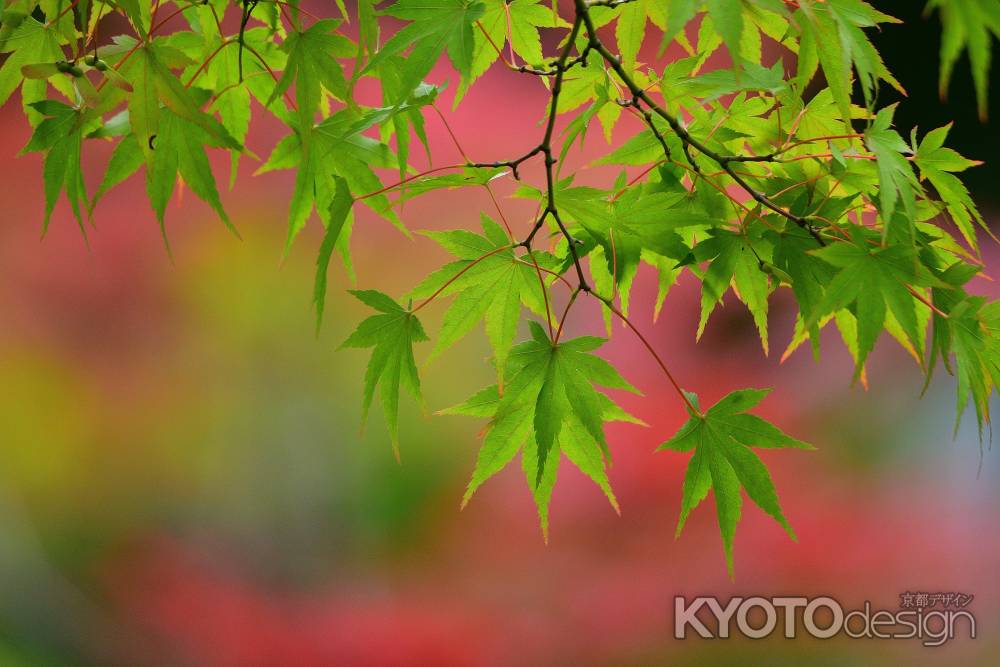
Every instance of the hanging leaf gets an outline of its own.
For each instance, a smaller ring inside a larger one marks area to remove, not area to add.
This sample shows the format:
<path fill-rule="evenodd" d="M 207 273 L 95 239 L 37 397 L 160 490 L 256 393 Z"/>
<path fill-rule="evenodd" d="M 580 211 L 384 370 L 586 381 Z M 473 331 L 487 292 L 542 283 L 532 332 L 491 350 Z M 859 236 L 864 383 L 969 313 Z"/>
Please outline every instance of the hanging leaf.
<path fill-rule="evenodd" d="M 351 290 L 352 295 L 380 313 L 365 319 L 343 344 L 341 348 L 374 348 L 365 375 L 365 385 L 362 404 L 362 424 L 366 422 L 376 387 L 380 388 L 381 403 L 390 434 L 395 455 L 399 458 L 398 417 L 400 388 L 402 384 L 414 398 L 420 398 L 420 382 L 413 354 L 413 343 L 429 340 L 420 322 L 411 311 L 405 309 L 385 294 L 372 290 Z"/>
<path fill-rule="evenodd" d="M 736 526 L 741 516 L 741 487 L 751 500 L 779 523 L 793 540 L 797 539 L 781 509 L 772 479 L 765 465 L 750 447 L 813 449 L 808 444 L 788 436 L 765 420 L 745 412 L 758 404 L 771 390 L 744 389 L 730 393 L 701 415 L 693 414 L 677 433 L 658 449 L 682 452 L 693 451 L 684 479 L 681 511 L 676 533 L 679 537 L 690 513 L 706 498 L 709 491 L 713 491 L 729 574 L 733 576 L 733 543 Z M 692 403 L 697 407 L 697 396 L 689 394 Z"/>

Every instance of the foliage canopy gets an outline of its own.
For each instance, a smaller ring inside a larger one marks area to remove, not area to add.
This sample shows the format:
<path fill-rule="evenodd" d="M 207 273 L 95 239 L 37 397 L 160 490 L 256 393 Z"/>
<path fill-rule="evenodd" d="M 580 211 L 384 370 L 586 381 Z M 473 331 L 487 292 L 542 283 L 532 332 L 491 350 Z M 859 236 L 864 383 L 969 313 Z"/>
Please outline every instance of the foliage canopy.
<path fill-rule="evenodd" d="M 463 186 L 490 189 L 496 178 L 522 179 L 521 168 L 536 160 L 544 167 L 544 182 L 521 182 L 515 196 L 537 202 L 538 214 L 528 229 L 514 230 L 499 207 L 464 228 L 426 233 L 455 258 L 398 299 L 370 289 L 351 292 L 377 313 L 362 321 L 343 346 L 373 349 L 362 391 L 365 416 L 377 390 L 395 448 L 401 386 L 419 398 L 420 382 L 413 345 L 429 339 L 416 313 L 432 302 L 451 299 L 430 353 L 437 356 L 483 323 L 494 355 L 497 383 L 444 412 L 489 420 L 465 499 L 519 454 L 547 538 L 549 504 L 559 466 L 567 460 L 591 478 L 618 510 L 606 469 L 612 456 L 603 426 L 610 421 L 635 421 L 604 390 L 637 391 L 597 352 L 604 339 L 563 337 L 565 322 L 579 298 L 593 298 L 637 335 L 689 411 L 689 420 L 660 449 L 689 453 L 678 533 L 692 511 L 712 490 L 729 568 L 742 491 L 793 536 L 767 469 L 753 448 L 810 448 L 749 411 L 767 391 L 739 389 L 703 411 L 628 317 L 630 292 L 640 263 L 659 271 L 657 311 L 682 272 L 701 282 L 700 336 L 729 291 L 750 310 L 765 353 L 770 345 L 767 302 L 776 289 L 789 287 L 798 307 L 797 326 L 786 355 L 807 340 L 818 355 L 821 329 L 833 322 L 856 361 L 854 377 L 864 379 L 867 358 L 883 332 L 898 340 L 930 378 L 939 363 L 957 376 L 957 413 L 972 401 L 980 430 L 989 422 L 989 400 L 1000 379 L 1000 314 L 997 304 L 966 290 L 983 268 L 978 235 L 990 232 L 957 174 L 977 164 L 945 146 L 949 126 L 903 138 L 892 125 L 895 106 L 879 106 L 879 87 L 902 88 L 868 38 L 871 30 L 897 21 L 862 0 L 361 0 L 350 6 L 338 0 L 325 17 L 296 0 L 4 0 L 0 26 L 0 105 L 17 91 L 33 133 L 24 151 L 44 154 L 44 227 L 64 195 L 83 233 L 102 196 L 136 172 L 144 172 L 149 201 L 167 243 L 166 203 L 182 181 L 235 232 L 222 203 L 208 151 L 229 153 L 231 184 L 242 162 L 257 158 L 244 147 L 253 114 L 268 114 L 288 128 L 257 172 L 295 169 L 285 252 L 315 214 L 325 231 L 318 257 L 314 299 L 320 324 L 330 261 L 337 254 L 352 274 L 350 242 L 360 206 L 409 233 L 398 210 L 409 199 Z M 533 148 L 489 162 L 416 167 L 431 150 L 425 130 L 444 88 L 432 71 L 446 60 L 457 106 L 489 69 L 504 68 L 535 80 L 550 92 Z M 1000 3 L 995 0 L 929 0 L 943 21 L 941 85 L 943 95 L 958 57 L 967 49 L 983 117 L 992 37 L 1000 35 Z M 568 158 L 598 125 L 606 138 L 626 114 L 640 121 L 642 129 L 591 165 L 597 174 L 617 173 L 601 187 L 582 185 Z M 84 147 L 97 140 L 116 144 L 102 179 L 89 187 L 81 166 Z"/>

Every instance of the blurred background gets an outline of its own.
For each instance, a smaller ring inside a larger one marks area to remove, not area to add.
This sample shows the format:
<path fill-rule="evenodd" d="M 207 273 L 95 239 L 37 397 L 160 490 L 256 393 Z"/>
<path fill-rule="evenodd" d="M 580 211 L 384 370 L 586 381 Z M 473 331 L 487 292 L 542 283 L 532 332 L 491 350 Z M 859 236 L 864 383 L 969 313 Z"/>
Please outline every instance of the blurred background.
<path fill-rule="evenodd" d="M 491 382 L 486 337 L 476 334 L 424 368 L 425 407 L 402 402 L 402 466 L 395 462 L 379 415 L 359 434 L 360 395 L 367 352 L 336 349 L 366 311 L 344 291 L 352 284 L 341 266 L 333 266 L 325 326 L 317 338 L 309 299 L 321 227 L 315 219 L 284 262 L 280 259 L 292 174 L 284 171 L 253 178 L 249 159 L 224 201 L 244 240 L 231 237 L 206 206 L 187 193 L 166 214 L 175 261 L 164 251 L 138 175 L 102 200 L 88 249 L 63 202 L 43 242 L 40 156 L 14 157 L 30 134 L 14 100 L 0 111 L 1 174 L 5 195 L 0 250 L 0 665 L 318 666 L 323 665 L 796 665 L 994 665 L 1000 646 L 995 630 L 1000 604 L 996 575 L 999 465 L 995 451 L 981 453 L 973 414 L 967 414 L 954 441 L 954 380 L 940 371 L 922 399 L 920 369 L 885 336 L 869 366 L 870 387 L 851 386 L 851 361 L 836 336 L 828 337 L 819 363 L 804 349 L 778 363 L 793 324 L 788 295 L 773 297 L 771 323 L 775 354 L 764 358 L 746 310 L 734 302 L 714 315 L 703 341 L 695 346 L 698 286 L 686 278 L 671 292 L 658 322 L 651 321 L 656 276 L 641 272 L 631 312 L 684 384 L 709 404 L 738 386 L 774 386 L 758 412 L 819 450 L 763 452 L 799 543 L 750 503 L 736 536 L 736 580 L 728 580 L 712 504 L 697 509 L 680 540 L 673 540 L 687 456 L 651 451 L 684 421 L 681 405 L 628 332 L 616 325 L 605 353 L 645 395 L 621 400 L 650 427 L 612 426 L 612 482 L 623 509 L 619 519 L 595 486 L 570 467 L 561 468 L 552 507 L 551 540 L 545 545 L 519 464 L 487 483 L 463 512 L 458 503 L 474 464 L 481 421 L 431 415 Z M 847 607 L 896 608 L 905 591 L 971 593 L 980 636 L 927 649 L 914 640 L 673 640 L 674 595 L 833 595 Z M 877 44 L 910 96 L 896 117 L 904 137 L 915 124 L 925 131 L 953 120 L 952 145 L 968 157 L 988 161 L 968 180 L 988 219 L 998 219 L 997 128 L 977 120 L 969 68 L 959 65 L 947 104 L 939 102 L 936 85 L 939 21 L 922 17 L 922 2 L 876 2 L 907 22 L 877 35 Z M 503 159 L 534 145 L 547 94 L 537 80 L 494 68 L 449 119 L 472 159 Z M 358 286 L 400 295 L 447 258 L 429 239 L 407 240 L 387 223 L 362 213 L 352 240 Z M 410 228 L 473 227 L 491 205 L 484 192 L 468 189 L 411 201 L 401 215 Z M 252 127 L 249 147 L 266 156 L 281 134 L 276 124 L 261 118 Z M 437 118 L 427 115 L 436 165 L 459 158 Z M 600 314 L 589 305 L 574 310 L 570 334 L 602 333 Z M 98 143 L 85 154 L 90 186 L 101 176 L 112 146 Z M 513 225 L 528 228 L 532 211 L 519 200 L 500 201 Z M 579 164 L 608 149 L 594 130 Z M 433 336 L 444 308 L 431 305 L 423 318 Z M 1000 261 L 996 247 L 985 244 L 988 267 Z M 994 76 L 992 110 L 1000 110 L 1000 85 Z M 624 120 L 615 142 L 638 129 Z M 216 156 L 222 185 L 228 158 Z M 985 278 L 975 288 L 996 295 Z M 455 80 L 445 68 L 432 78 Z"/>

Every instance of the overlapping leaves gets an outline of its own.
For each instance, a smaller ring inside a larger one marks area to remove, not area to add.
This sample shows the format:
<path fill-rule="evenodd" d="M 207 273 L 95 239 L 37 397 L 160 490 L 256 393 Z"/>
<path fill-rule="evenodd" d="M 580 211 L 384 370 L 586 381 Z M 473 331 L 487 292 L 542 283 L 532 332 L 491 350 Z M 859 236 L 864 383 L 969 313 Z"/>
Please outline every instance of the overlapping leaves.
<path fill-rule="evenodd" d="M 46 226 L 62 194 L 79 224 L 109 190 L 144 168 L 147 194 L 162 228 L 172 194 L 189 188 L 229 225 L 208 148 L 228 154 L 234 184 L 238 163 L 258 157 L 245 146 L 254 113 L 264 110 L 288 130 L 256 172 L 296 170 L 288 208 L 286 253 L 315 213 L 323 227 L 313 297 L 319 326 L 325 305 L 329 263 L 338 252 L 354 279 L 349 244 L 355 224 L 368 224 L 368 210 L 404 231 L 408 201 L 472 185 L 501 205 L 492 187 L 497 178 L 525 178 L 516 195 L 538 203 L 535 231 L 525 240 L 523 220 L 508 215 L 503 227 L 483 215 L 479 234 L 457 213 L 451 230 L 425 234 L 454 257 L 410 292 L 415 308 L 368 289 L 353 294 L 378 313 L 363 321 L 344 346 L 372 349 L 361 404 L 366 418 L 377 389 L 393 444 L 398 447 L 400 389 L 420 397 L 414 344 L 428 339 L 415 313 L 434 302 L 449 302 L 429 357 L 438 356 L 484 323 L 498 382 L 449 412 L 490 419 L 465 500 L 518 454 L 547 535 L 549 502 L 563 455 L 592 479 L 618 508 L 608 480 L 607 421 L 633 420 L 599 388 L 635 390 L 595 353 L 602 339 L 570 337 L 572 305 L 595 295 L 606 317 L 628 318 L 633 285 L 643 262 L 659 272 L 658 313 L 667 291 L 683 272 L 701 283 L 700 336 L 730 291 L 746 305 L 768 351 L 770 294 L 788 286 L 799 308 L 789 353 L 808 338 L 819 353 L 820 330 L 832 322 L 840 330 L 861 379 L 875 343 L 885 330 L 910 352 L 930 378 L 938 361 L 957 376 L 959 412 L 971 401 L 982 432 L 1000 376 L 1000 309 L 969 285 L 983 272 L 977 231 L 987 225 L 957 175 L 977 163 L 946 147 L 947 126 L 906 142 L 893 125 L 894 107 L 878 109 L 879 86 L 900 87 L 874 48 L 868 34 L 896 21 L 864 0 L 643 0 L 571 7 L 541 0 L 412 0 L 336 2 L 336 19 L 314 16 L 296 3 L 276 3 L 9 0 L 0 18 L 0 105 L 18 90 L 34 133 L 25 151 L 42 153 Z M 749 389 L 729 395 L 702 415 L 693 396 L 691 418 L 665 448 L 691 452 L 678 531 L 693 508 L 713 490 L 730 571 L 735 527 L 741 512 L 741 490 L 790 532 L 768 472 L 751 447 L 805 447 L 748 412 L 765 393 Z M 549 92 L 541 145 L 534 136 L 501 162 L 472 163 L 454 126 L 444 122 L 462 162 L 433 159 L 424 113 L 451 84 L 455 103 L 498 61 Z M 983 111 L 991 43 L 1000 23 L 993 0 L 931 1 L 944 20 L 941 80 L 945 89 L 957 57 L 967 49 Z M 116 142 L 102 180 L 88 199 L 82 150 L 91 139 Z M 662 64 L 652 58 L 650 33 L 658 33 L 660 50 L 675 42 L 687 55 Z M 597 119 L 609 143 L 619 131 L 633 134 L 601 156 L 589 131 Z M 530 323 L 530 340 L 517 344 L 525 308 L 543 321 Z M 571 173 L 580 148 L 598 176 Z M 727 52 L 731 67 L 707 67 L 718 50 Z M 566 286 L 573 295 L 561 318 L 554 310 Z M 535 160 L 544 161 L 544 187 L 533 187 Z M 127 35 L 104 35 L 106 25 L 131 25 Z M 796 56 L 792 57 L 768 58 L 777 43 Z M 580 10 L 573 45 L 564 41 Z M 820 73 L 826 85 L 814 94 L 810 84 Z"/>

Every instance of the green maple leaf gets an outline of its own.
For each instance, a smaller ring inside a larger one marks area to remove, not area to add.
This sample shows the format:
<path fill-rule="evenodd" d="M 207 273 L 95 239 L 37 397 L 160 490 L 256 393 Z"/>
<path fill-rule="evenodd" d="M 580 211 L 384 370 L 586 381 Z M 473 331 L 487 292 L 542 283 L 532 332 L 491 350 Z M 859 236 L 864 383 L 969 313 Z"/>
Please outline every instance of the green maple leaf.
<path fill-rule="evenodd" d="M 479 168 L 465 167 L 460 171 L 455 173 L 424 177 L 409 181 L 399 189 L 399 195 L 394 199 L 397 206 L 413 198 L 429 193 L 445 189 L 449 190 L 459 188 L 474 186 L 483 186 L 495 179 L 508 173 L 507 168 Z"/>
<path fill-rule="evenodd" d="M 590 247 L 597 245 L 603 249 L 608 275 L 613 276 L 617 282 L 624 312 L 628 313 L 631 286 L 643 253 L 678 258 L 688 254 L 678 230 L 714 225 L 714 220 L 702 211 L 689 205 L 690 200 L 680 193 L 669 193 L 641 187 L 633 187 L 612 203 L 607 201 L 608 193 L 591 187 L 570 187 L 572 181 L 568 179 L 557 184 L 556 197 L 561 213 L 568 223 L 574 223 L 582 227 L 581 240 L 590 240 Z M 545 196 L 542 192 L 526 188 L 522 194 L 543 200 Z M 586 246 L 577 253 L 587 250 Z"/>
<path fill-rule="evenodd" d="M 872 124 L 865 133 L 865 144 L 875 154 L 879 181 L 879 209 L 886 234 L 890 229 L 890 220 L 894 225 L 898 219 L 910 223 L 917 219 L 916 210 L 916 198 L 921 189 L 915 173 L 905 155 L 912 152 L 902 138 L 891 126 L 895 109 L 895 105 L 880 110 Z M 905 220 L 895 216 L 897 206 L 901 206 L 905 216 Z"/>
<path fill-rule="evenodd" d="M 939 88 L 941 97 L 945 99 L 954 67 L 964 50 L 968 50 L 980 116 L 984 121 L 987 117 L 989 72 L 991 67 L 992 36 L 1000 39 L 1000 5 L 990 0 L 931 0 L 927 8 L 937 8 L 940 12 L 943 29 L 940 52 Z"/>
<path fill-rule="evenodd" d="M 714 70 L 683 81 L 678 87 L 692 95 L 702 99 L 716 99 L 722 96 L 744 91 L 766 91 L 772 94 L 787 92 L 788 86 L 784 79 L 783 63 L 778 62 L 770 68 L 747 62 L 740 71 L 726 70 Z"/>
<path fill-rule="evenodd" d="M 398 418 L 400 386 L 404 386 L 414 398 L 420 399 L 420 381 L 413 354 L 413 343 L 429 340 L 422 325 L 413 312 L 405 309 L 385 294 L 372 290 L 352 290 L 351 294 L 380 313 L 365 319 L 341 346 L 341 348 L 374 348 L 365 375 L 365 385 L 362 404 L 362 427 L 366 422 L 376 387 L 380 388 L 381 401 L 395 456 L 399 459 Z"/>
<path fill-rule="evenodd" d="M 310 127 L 319 108 L 323 88 L 340 100 L 348 99 L 348 85 L 338 59 L 353 56 L 356 48 L 348 38 L 334 32 L 342 22 L 334 19 L 318 20 L 304 31 L 291 33 L 281 46 L 288 55 L 286 67 L 276 85 L 265 107 L 282 95 L 294 81 L 297 105 L 301 126 Z"/>
<path fill-rule="evenodd" d="M 644 40 L 650 8 L 656 4 L 645 0 L 638 0 L 622 7 L 615 27 L 615 37 L 624 65 L 630 69 L 635 67 L 638 53 Z"/>
<path fill-rule="evenodd" d="M 818 242 L 806 231 L 800 227 L 788 225 L 780 234 L 768 235 L 773 245 L 773 275 L 789 283 L 799 308 L 798 323 L 802 330 L 802 334 L 808 336 L 813 344 L 813 352 L 819 354 L 819 327 L 814 315 L 820 307 L 823 299 L 823 285 L 827 285 L 837 271 L 829 264 L 816 257 L 812 252 L 820 247 Z M 782 357 L 788 356 L 794 348 L 790 345 Z M 810 326 L 806 329 L 805 322 L 810 322 Z"/>
<path fill-rule="evenodd" d="M 4 105 L 15 90 L 21 85 L 21 96 L 23 108 L 32 125 L 37 125 L 43 118 L 31 104 L 45 100 L 48 81 L 44 79 L 25 79 L 22 70 L 23 66 L 41 63 L 54 63 L 64 59 L 64 55 L 59 45 L 61 41 L 56 30 L 41 23 L 31 16 L 23 17 L 17 25 L 5 38 L 0 45 L 0 51 L 10 52 L 0 69 L 0 106 Z M 74 99 L 72 85 L 63 77 L 52 78 L 52 83 L 70 99 Z M 7 24 L 7 14 L 3 25 Z"/>
<path fill-rule="evenodd" d="M 169 243 L 165 226 L 165 211 L 176 186 L 178 174 L 195 195 L 209 204 L 230 231 L 239 236 L 222 204 L 215 177 L 204 146 L 214 144 L 214 139 L 203 128 L 176 114 L 167 107 L 157 112 L 157 128 L 148 157 L 144 153 L 141 140 L 133 134 L 124 137 L 115 148 L 103 179 L 89 207 L 92 212 L 98 201 L 106 192 L 145 165 L 147 194 L 158 221 L 165 246 L 169 253 Z"/>
<path fill-rule="evenodd" d="M 337 246 L 344 228 L 348 221 L 354 201 L 351 195 L 347 181 L 341 177 L 335 176 L 335 192 L 330 207 L 326 228 L 317 261 L 313 300 L 316 311 L 316 329 L 318 334 L 322 323 L 327 285 L 327 273 L 330 260 L 333 252 Z"/>
<path fill-rule="evenodd" d="M 528 64 L 537 66 L 542 64 L 544 59 L 539 28 L 566 28 L 570 26 L 540 0 L 512 0 L 506 7 L 510 17 L 510 43 L 515 53 L 525 60 Z"/>
<path fill-rule="evenodd" d="M 292 125 L 292 119 L 280 97 L 272 98 L 275 85 L 264 66 L 257 59 L 245 54 L 242 70 L 243 78 L 241 82 L 240 48 L 238 43 L 231 43 L 218 52 L 204 73 L 193 81 L 197 86 L 217 91 L 206 111 L 217 113 L 221 124 L 236 141 L 243 144 L 248 133 L 251 116 L 251 97 L 255 98 L 271 112 L 287 124 Z M 274 70 L 286 70 L 286 54 L 272 43 L 270 32 L 265 28 L 247 29 L 243 35 L 244 43 L 259 53 Z M 222 45 L 222 35 L 206 39 L 200 58 L 206 58 Z M 230 188 L 234 186 L 240 157 L 246 152 L 234 149 L 231 153 Z M 203 19 L 206 24 L 211 23 L 211 27 L 206 29 L 206 34 L 214 34 L 214 17 Z"/>
<path fill-rule="evenodd" d="M 721 301 L 731 284 L 735 285 L 740 300 L 745 304 L 752 315 L 760 336 L 764 352 L 768 354 L 768 298 L 772 287 L 767 275 L 762 269 L 760 228 L 747 224 L 740 234 L 718 229 L 709 230 L 710 236 L 693 248 L 692 255 L 698 261 L 712 260 L 702 279 L 701 304 L 701 314 L 697 334 L 698 339 L 702 335 L 710 315 Z"/>
<path fill-rule="evenodd" d="M 926 384 L 930 383 L 938 356 L 942 359 L 947 371 L 957 377 L 957 397 L 955 431 L 957 435 L 963 410 L 971 399 L 975 409 L 980 438 L 985 424 L 990 422 L 989 400 L 993 392 L 1000 384 L 1000 302 L 988 302 L 985 298 L 967 295 L 961 287 L 979 271 L 979 267 L 961 262 L 956 262 L 937 275 L 942 284 L 931 289 L 931 294 L 936 310 L 933 314 L 933 325 Z M 952 354 L 955 360 L 953 365 L 951 361 Z"/>
<path fill-rule="evenodd" d="M 897 19 L 880 12 L 860 0 L 829 0 L 825 2 L 802 0 L 796 13 L 802 30 L 799 61 L 800 85 L 806 85 L 820 65 L 843 120 L 848 124 L 851 116 L 852 67 L 857 73 L 864 99 L 869 107 L 873 105 L 878 81 L 884 81 L 903 93 L 901 86 L 888 70 L 863 30 L 887 22 L 899 23 Z"/>
<path fill-rule="evenodd" d="M 45 202 L 45 212 L 43 231 L 47 230 L 53 210 L 60 193 L 64 191 L 81 230 L 86 235 L 81 210 L 87 205 L 87 197 L 81 164 L 81 148 L 84 135 L 96 122 L 90 114 L 54 100 L 44 100 L 30 104 L 32 109 L 44 117 L 37 126 L 23 152 L 45 152 L 43 171 Z"/>
<path fill-rule="evenodd" d="M 381 13 L 410 22 L 385 43 L 359 74 L 363 75 L 379 67 L 386 58 L 399 55 L 409 49 L 401 76 L 400 88 L 407 92 L 399 99 L 402 103 L 430 72 L 444 51 L 462 77 L 468 77 L 473 63 L 474 24 L 483 14 L 484 4 L 468 0 L 400 0 Z"/>
<path fill-rule="evenodd" d="M 248 133 L 251 119 L 250 92 L 248 86 L 238 84 L 238 55 L 236 49 L 228 48 L 210 64 L 209 72 L 215 79 L 215 89 L 228 89 L 211 103 L 209 109 L 218 113 L 221 124 L 236 141 L 243 145 Z M 231 150 L 230 188 L 234 187 L 238 169 L 239 159 L 243 151 Z"/>
<path fill-rule="evenodd" d="M 970 399 L 974 406 L 981 438 L 984 425 L 990 422 L 989 400 L 995 388 L 1000 385 L 1000 303 L 987 301 L 980 297 L 970 297 L 951 310 L 947 321 L 948 337 L 948 349 L 942 350 L 943 355 L 953 351 L 955 358 L 955 373 L 958 380 L 955 429 L 957 433 L 961 415 Z"/>
<path fill-rule="evenodd" d="M 519 377 L 520 381 L 537 388 L 537 392 L 524 390 L 530 396 L 534 394 L 533 430 L 538 449 L 538 480 L 543 473 L 548 455 L 552 450 L 564 424 L 569 419 L 577 419 L 600 446 L 607 453 L 602 416 L 604 408 L 600 396 L 593 385 L 598 384 L 605 387 L 637 391 L 619 375 L 611 365 L 589 352 L 604 344 L 603 338 L 583 337 L 557 343 L 551 342 L 537 323 L 531 323 L 533 340 L 518 350 L 518 362 L 523 362 Z M 510 394 L 519 393 L 512 388 Z"/>
<path fill-rule="evenodd" d="M 158 137 L 160 120 L 165 108 L 177 117 L 201 129 L 209 138 L 208 143 L 235 150 L 242 150 L 242 146 L 215 117 L 201 110 L 201 101 L 196 90 L 185 87 L 169 68 L 168 63 L 189 63 L 186 55 L 170 47 L 157 45 L 153 43 L 140 48 L 125 66 L 123 73 L 133 88 L 128 100 L 129 118 L 133 132 L 146 158 L 147 165 L 151 165 L 154 157 L 154 144 Z"/>
<path fill-rule="evenodd" d="M 605 339 L 585 337 L 553 343 L 537 323 L 531 322 L 532 340 L 516 345 L 509 358 L 507 373 L 510 380 L 502 395 L 496 385 L 484 389 L 465 402 L 441 413 L 487 417 L 491 419 L 463 500 L 463 507 L 482 484 L 504 468 L 521 450 L 523 467 L 537 505 L 543 534 L 548 535 L 548 507 L 561 453 L 600 487 L 616 510 L 618 506 L 607 477 L 608 448 L 603 432 L 603 423 L 611 421 L 642 423 L 626 413 L 606 395 L 595 390 L 592 385 L 636 391 L 610 364 L 590 352 L 601 346 Z"/>
<path fill-rule="evenodd" d="M 771 390 L 744 389 L 730 393 L 701 415 L 693 414 L 675 435 L 657 449 L 684 452 L 693 451 L 684 479 L 681 510 L 676 532 L 679 536 L 690 513 L 712 489 L 729 573 L 733 575 L 733 542 L 736 526 L 740 519 L 742 502 L 740 492 L 741 486 L 753 502 L 776 520 L 794 541 L 796 535 L 782 512 L 770 473 L 751 447 L 813 449 L 811 445 L 790 437 L 765 420 L 746 412 L 758 404 Z M 689 394 L 693 404 L 697 407 L 697 396 Z"/>
<path fill-rule="evenodd" d="M 468 72 L 462 77 L 455 96 L 455 107 L 459 104 L 472 85 L 489 70 L 491 66 L 502 57 L 498 49 L 502 50 L 507 39 L 507 13 L 505 0 L 483 0 L 484 10 L 472 32 L 473 40 L 472 55 Z"/>
<path fill-rule="evenodd" d="M 503 384 L 509 354 L 518 328 L 522 303 L 540 316 L 546 312 L 538 274 L 530 255 L 518 255 L 504 229 L 484 214 L 481 220 L 483 235 L 463 230 L 424 233 L 457 258 L 429 276 L 411 292 L 411 298 L 425 298 L 441 290 L 440 295 L 456 295 L 444 316 L 441 332 L 430 358 L 437 356 L 470 332 L 480 320 L 485 320 L 485 329 L 494 353 L 499 380 Z M 542 269 L 552 270 L 555 259 L 544 253 L 534 252 L 534 259 Z"/>
<path fill-rule="evenodd" d="M 459 101 L 469 87 L 497 61 L 508 42 L 512 50 L 531 66 L 541 66 L 545 62 L 539 28 L 564 28 L 570 26 L 540 0 L 483 0 L 484 9 L 473 32 L 473 44 L 472 57 L 469 69 L 464 73 L 457 97 Z"/>
<path fill-rule="evenodd" d="M 908 289 L 935 283 L 920 266 L 915 248 L 902 245 L 894 245 L 887 248 L 869 245 L 863 231 L 851 227 L 852 242 L 836 243 L 814 251 L 814 255 L 837 268 L 840 272 L 825 286 L 823 300 L 807 321 L 807 327 L 814 326 L 821 316 L 853 306 L 852 311 L 857 321 L 857 355 L 856 378 L 862 371 L 866 360 L 886 323 L 887 313 L 891 313 L 902 329 L 914 350 L 922 350 L 924 334 L 920 326 L 914 297 Z"/>
<path fill-rule="evenodd" d="M 479 256 L 494 253 L 478 264 L 477 269 L 463 281 L 457 294 L 445 314 L 437 343 L 431 354 L 432 359 L 470 332 L 480 320 L 485 319 L 485 328 L 495 355 L 498 371 L 506 367 L 507 356 L 513 344 L 520 318 L 523 283 L 521 277 L 525 270 L 504 230 L 484 215 L 482 219 L 483 236 L 460 232 L 429 232 L 429 236 L 438 240 L 445 247 L 456 251 L 461 260 L 470 261 L 470 253 L 482 251 Z M 465 240 L 469 245 L 459 245 Z"/>
<path fill-rule="evenodd" d="M 922 178 L 928 180 L 940 196 L 943 205 L 966 240 L 974 250 L 978 250 L 978 243 L 975 231 L 974 223 L 978 223 L 987 233 L 991 233 L 986 223 L 961 180 L 953 174 L 981 164 L 981 162 L 966 159 L 955 151 L 942 146 L 952 125 L 950 124 L 927 133 L 916 149 L 914 161 L 918 167 Z"/>
<path fill-rule="evenodd" d="M 147 169 L 147 189 L 160 225 L 164 224 L 165 207 L 173 191 L 178 173 L 195 194 L 213 208 L 220 218 L 232 232 L 237 233 L 222 205 L 214 176 L 204 146 L 212 144 L 212 138 L 201 127 L 166 109 L 161 116 L 153 158 Z"/>
<path fill-rule="evenodd" d="M 407 176 L 411 139 L 414 134 L 424 147 L 428 162 L 432 161 L 430 147 L 425 128 L 425 122 L 421 109 L 414 107 L 402 111 L 392 116 L 391 121 L 380 126 L 380 136 L 382 143 L 388 144 L 394 136 L 396 140 L 398 173 L 400 181 L 404 181 Z M 405 95 L 404 83 L 401 78 L 403 59 L 394 57 L 385 61 L 379 71 L 382 87 L 384 104 L 388 106 Z M 438 94 L 438 89 L 425 83 L 418 86 L 412 97 L 433 99 Z"/>
<path fill-rule="evenodd" d="M 712 23 L 715 30 L 722 39 L 730 53 L 735 66 L 739 66 L 741 59 L 741 43 L 744 32 L 743 0 L 706 0 L 707 17 Z"/>
<path fill-rule="evenodd" d="M 360 199 L 365 205 L 408 234 L 392 207 L 382 183 L 372 168 L 392 168 L 397 166 L 397 159 L 387 145 L 364 134 L 367 129 L 390 120 L 394 116 L 432 102 L 437 90 L 429 86 L 426 92 L 403 105 L 381 108 L 342 109 L 305 132 L 292 132 L 279 141 L 266 162 L 257 170 L 257 174 L 283 169 L 297 169 L 295 186 L 289 205 L 289 221 L 285 249 L 286 254 L 315 208 L 326 228 L 330 226 L 329 214 L 335 192 L 333 174 L 346 180 L 351 191 L 360 197 L 366 194 L 379 193 Z M 304 134 L 311 137 L 308 146 L 303 142 Z"/>

